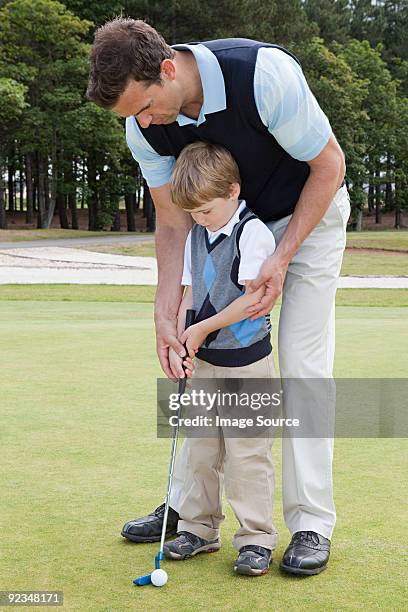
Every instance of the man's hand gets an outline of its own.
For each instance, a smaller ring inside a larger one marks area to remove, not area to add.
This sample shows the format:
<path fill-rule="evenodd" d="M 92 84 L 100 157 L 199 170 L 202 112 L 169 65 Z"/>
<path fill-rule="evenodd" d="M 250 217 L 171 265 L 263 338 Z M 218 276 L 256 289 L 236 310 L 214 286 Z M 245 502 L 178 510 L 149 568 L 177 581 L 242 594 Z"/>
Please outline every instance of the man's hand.
<path fill-rule="evenodd" d="M 272 309 L 278 298 L 282 292 L 284 282 L 289 264 L 281 262 L 281 259 L 274 254 L 265 260 L 258 276 L 255 280 L 246 282 L 249 291 L 254 292 L 264 285 L 265 292 L 260 301 L 256 304 L 247 308 L 247 311 L 252 321 L 269 313 Z"/>
<path fill-rule="evenodd" d="M 159 324 L 156 320 L 156 340 L 157 352 L 162 369 L 168 378 L 175 382 L 179 378 L 183 378 L 184 374 L 181 362 L 181 358 L 186 356 L 186 352 L 183 346 L 177 338 L 176 321 L 170 320 L 161 320 Z M 170 346 L 179 357 L 180 361 L 179 363 L 170 364 L 169 353 Z"/>
<path fill-rule="evenodd" d="M 321 220 L 326 212 L 336 192 L 343 180 L 345 173 L 344 155 L 334 136 L 331 135 L 328 142 L 322 151 L 313 159 L 307 162 L 310 168 L 310 173 L 301 193 L 293 214 L 275 253 L 265 261 L 257 278 L 249 285 L 253 291 L 264 285 L 266 290 L 263 298 L 253 307 L 246 309 L 252 320 L 269 313 L 282 291 L 284 282 L 289 264 L 298 250 L 300 246 Z"/>
<path fill-rule="evenodd" d="M 184 331 L 179 341 L 186 345 L 188 355 L 192 360 L 196 353 L 204 341 L 208 334 L 208 333 L 203 320 L 201 323 L 194 324 Z"/>
<path fill-rule="evenodd" d="M 189 357 L 181 358 L 171 346 L 169 349 L 169 361 L 172 372 L 182 372 L 177 378 L 184 378 L 186 375 L 188 378 L 192 378 L 194 368 L 192 359 Z"/>

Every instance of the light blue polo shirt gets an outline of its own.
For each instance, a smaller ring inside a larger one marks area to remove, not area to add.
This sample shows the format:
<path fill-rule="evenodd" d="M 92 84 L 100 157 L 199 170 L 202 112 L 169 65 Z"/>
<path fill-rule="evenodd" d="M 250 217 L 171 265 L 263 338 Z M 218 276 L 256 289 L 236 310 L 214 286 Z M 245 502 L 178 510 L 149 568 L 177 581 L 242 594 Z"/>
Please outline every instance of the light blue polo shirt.
<path fill-rule="evenodd" d="M 254 94 L 256 106 L 261 120 L 268 130 L 287 153 L 297 160 L 304 161 L 312 160 L 323 150 L 332 133 L 330 123 L 318 104 L 306 81 L 300 66 L 292 57 L 279 49 L 266 47 L 259 49 L 254 75 Z M 226 98 L 224 78 L 216 56 L 202 44 L 193 45 L 181 44 L 173 46 L 177 50 L 189 49 L 196 59 L 203 89 L 203 103 L 198 119 L 193 119 L 180 113 L 176 120 L 180 126 L 191 124 L 198 126 L 206 120 L 206 115 L 226 109 Z M 132 116 L 126 118 L 126 140 L 133 157 L 139 164 L 149 187 L 159 187 L 169 182 L 175 160 L 174 156 L 161 156 L 154 150 L 141 133 L 136 118 Z"/>

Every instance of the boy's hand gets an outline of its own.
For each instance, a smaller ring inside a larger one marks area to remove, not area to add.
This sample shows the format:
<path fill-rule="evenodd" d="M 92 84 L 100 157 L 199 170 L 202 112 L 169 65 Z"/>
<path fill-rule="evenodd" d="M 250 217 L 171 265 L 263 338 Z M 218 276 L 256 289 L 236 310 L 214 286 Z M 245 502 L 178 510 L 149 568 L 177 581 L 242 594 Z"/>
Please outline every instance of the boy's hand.
<path fill-rule="evenodd" d="M 186 376 L 188 377 L 186 378 L 192 378 L 193 373 L 194 369 L 193 360 L 189 357 L 187 357 L 183 360 L 183 364 Z"/>
<path fill-rule="evenodd" d="M 185 330 L 180 338 L 181 343 L 186 346 L 189 357 L 193 359 L 196 353 L 204 341 L 208 334 L 208 333 L 203 322 L 191 325 L 187 330 Z"/>

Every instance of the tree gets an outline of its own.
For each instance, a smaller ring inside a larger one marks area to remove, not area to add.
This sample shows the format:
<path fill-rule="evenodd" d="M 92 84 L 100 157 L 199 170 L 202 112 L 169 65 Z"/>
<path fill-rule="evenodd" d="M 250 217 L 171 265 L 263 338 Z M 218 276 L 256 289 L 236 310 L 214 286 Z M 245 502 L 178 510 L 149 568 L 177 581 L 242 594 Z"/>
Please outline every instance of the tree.
<path fill-rule="evenodd" d="M 327 115 L 336 136 L 345 154 L 347 169 L 347 180 L 350 191 L 352 206 L 355 212 L 363 207 L 365 199 L 363 187 L 365 176 L 364 157 L 366 149 L 364 126 L 368 118 L 362 105 L 367 93 L 367 82 L 355 75 L 345 59 L 337 56 L 325 46 L 321 38 L 315 38 L 308 44 L 295 49 L 304 67 L 309 84 L 321 107 Z"/>
<path fill-rule="evenodd" d="M 0 229 L 6 229 L 7 225 L 5 206 L 5 190 L 3 178 L 4 172 L 4 165 L 12 139 L 12 134 L 23 111 L 27 105 L 25 99 L 26 91 L 26 87 L 13 81 L 15 80 L 0 77 Z"/>
<path fill-rule="evenodd" d="M 304 7 L 306 13 L 311 23 L 316 23 L 319 29 L 319 35 L 329 47 L 334 40 L 340 43 L 345 43 L 349 36 L 351 19 L 352 17 L 349 0 L 305 0 Z"/>
<path fill-rule="evenodd" d="M 395 147 L 395 229 L 402 227 L 401 212 L 408 209 L 408 99 L 405 97 L 399 97 L 397 100 L 397 121 L 398 129 L 396 134 Z"/>
<path fill-rule="evenodd" d="M 99 229 L 111 224 L 117 213 L 119 199 L 125 188 L 125 177 L 119 160 L 129 154 L 125 147 L 122 121 L 112 113 L 105 112 L 84 99 L 88 75 L 88 60 L 89 46 L 82 42 L 92 23 L 80 19 L 67 10 L 65 6 L 53 0 L 11 0 L 0 10 L 0 74 L 19 81 L 26 89 L 29 104 L 20 117 L 19 126 L 14 129 L 12 142 L 17 144 L 19 154 L 25 156 L 28 200 L 27 217 L 33 208 L 32 174 L 37 195 L 38 227 L 49 227 L 57 206 L 62 227 L 69 227 L 67 204 L 70 210 L 73 227 L 78 227 L 76 211 L 76 182 L 79 165 L 86 180 L 90 229 Z"/>
<path fill-rule="evenodd" d="M 131 157 L 125 142 L 122 121 L 113 113 L 101 108 L 90 102 L 86 102 L 78 108 L 70 112 L 65 118 L 66 125 L 75 126 L 75 134 L 71 135 L 70 143 L 72 155 L 84 160 L 87 172 L 86 179 L 87 199 L 89 214 L 88 230 L 99 230 L 111 225 L 116 213 L 120 196 L 128 191 L 130 180 L 136 188 L 134 178 L 129 176 L 130 168 L 129 163 L 122 165 L 123 159 Z"/>
<path fill-rule="evenodd" d="M 356 0 L 351 2 L 352 16 L 350 27 L 350 37 L 361 40 L 368 40 L 371 47 L 376 48 L 381 43 L 381 54 L 394 78 L 399 79 L 406 96 L 408 92 L 408 0 L 399 0 L 395 1 L 385 0 L 377 0 L 373 3 L 369 0 Z"/>
<path fill-rule="evenodd" d="M 380 2 L 373 2 L 370 0 L 351 0 L 350 5 L 352 16 L 350 27 L 350 37 L 360 40 L 367 40 L 372 47 L 381 42 L 385 24 L 384 13 Z"/>
<path fill-rule="evenodd" d="M 222 0 L 209 0 L 204 3 L 199 0 L 172 0 L 166 3 L 152 2 L 145 0 L 124 0 L 123 4 L 124 14 L 136 19 L 145 19 L 160 32 L 169 43 L 205 40 L 228 37 L 246 37 L 283 44 L 288 44 L 293 41 L 307 40 L 318 30 L 310 24 L 302 8 L 302 0 L 288 0 L 283 3 L 276 0 Z"/>
<path fill-rule="evenodd" d="M 166 3 L 147 0 L 89 0 L 65 0 L 64 5 L 54 0 L 0 0 L 0 103 L 0 165 L 8 170 L 9 204 L 13 205 L 16 177 L 20 182 L 20 207 L 22 202 L 23 178 L 26 184 L 27 202 L 26 220 L 31 222 L 36 211 L 39 226 L 47 227 L 57 209 L 62 227 L 78 227 L 77 196 L 81 196 L 82 206 L 88 206 L 90 228 L 118 227 L 118 201 L 124 194 L 129 228 L 134 229 L 135 187 L 135 165 L 125 145 L 122 121 L 112 113 L 99 109 L 85 100 L 89 46 L 95 27 L 121 13 L 137 19 L 145 19 L 159 30 L 169 43 L 241 36 L 282 44 L 298 54 L 313 91 L 327 115 L 346 155 L 347 175 L 354 210 L 360 210 L 366 198 L 364 190 L 368 187 L 369 199 L 379 218 L 383 199 L 388 210 L 395 206 L 397 224 L 407 198 L 407 161 L 408 23 L 408 1 L 370 0 L 289 0 L 283 3 L 276 0 L 209 0 L 205 3 L 195 0 L 170 0 Z M 1 183 L 0 224 L 5 222 L 4 187 Z M 367 41 L 349 40 L 350 35 Z M 1 181 L 7 175 L 2 170 Z M 320 32 L 321 38 L 312 38 Z"/>
<path fill-rule="evenodd" d="M 67 7 L 67 9 L 76 15 L 81 19 L 93 24 L 92 25 L 85 36 L 86 42 L 91 42 L 95 28 L 101 26 L 107 21 L 122 13 L 124 3 L 119 0 L 63 0 L 63 4 Z"/>
<path fill-rule="evenodd" d="M 392 185 L 394 181 L 393 170 L 395 155 L 396 134 L 398 130 L 397 111 L 397 83 L 392 77 L 385 63 L 381 57 L 381 45 L 376 49 L 372 49 L 367 41 L 359 41 L 353 40 L 338 49 L 340 57 L 347 61 L 357 78 L 367 81 L 367 86 L 363 102 L 363 106 L 369 119 L 364 125 L 364 139 L 366 151 L 366 166 L 368 171 L 369 195 L 372 199 L 376 212 L 376 222 L 380 222 L 383 201 L 382 186 L 388 184 Z"/>
<path fill-rule="evenodd" d="M 63 5 L 52 0 L 15 0 L 6 4 L 0 12 L 0 44 L 1 50 L 0 61 L 1 71 L 7 76 L 19 81 L 27 87 L 29 107 L 23 115 L 21 126 L 16 135 L 20 142 L 22 152 L 30 157 L 34 162 L 38 192 L 38 227 L 49 227 L 55 208 L 57 192 L 57 158 L 63 145 L 59 127 L 62 116 L 69 109 L 80 103 L 81 96 L 76 83 L 84 84 L 85 66 L 87 50 L 81 39 L 89 28 L 89 23 L 82 21 L 66 10 Z M 49 199 L 48 176 L 50 161 L 52 174 L 51 199 Z"/>

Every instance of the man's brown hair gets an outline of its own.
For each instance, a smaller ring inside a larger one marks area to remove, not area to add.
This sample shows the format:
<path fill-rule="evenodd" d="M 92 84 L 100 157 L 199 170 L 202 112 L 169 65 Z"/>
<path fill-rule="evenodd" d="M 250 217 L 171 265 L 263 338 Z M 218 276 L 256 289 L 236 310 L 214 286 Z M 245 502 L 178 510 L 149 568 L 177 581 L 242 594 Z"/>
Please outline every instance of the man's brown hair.
<path fill-rule="evenodd" d="M 216 198 L 229 198 L 231 187 L 234 183 L 241 184 L 239 170 L 236 162 L 231 153 L 225 148 L 219 145 L 199 141 L 186 146 L 180 154 L 175 164 L 171 178 L 170 184 L 172 200 L 178 207 L 188 210 L 194 210 Z"/>
<path fill-rule="evenodd" d="M 97 30 L 91 52 L 90 58 L 91 64 L 87 95 L 88 99 L 105 108 L 112 108 L 125 89 L 130 79 L 145 82 L 146 86 L 155 83 L 161 83 L 161 64 L 164 59 L 171 59 L 175 58 L 175 52 L 155 29 L 143 21 L 120 17 L 108 22 Z"/>

